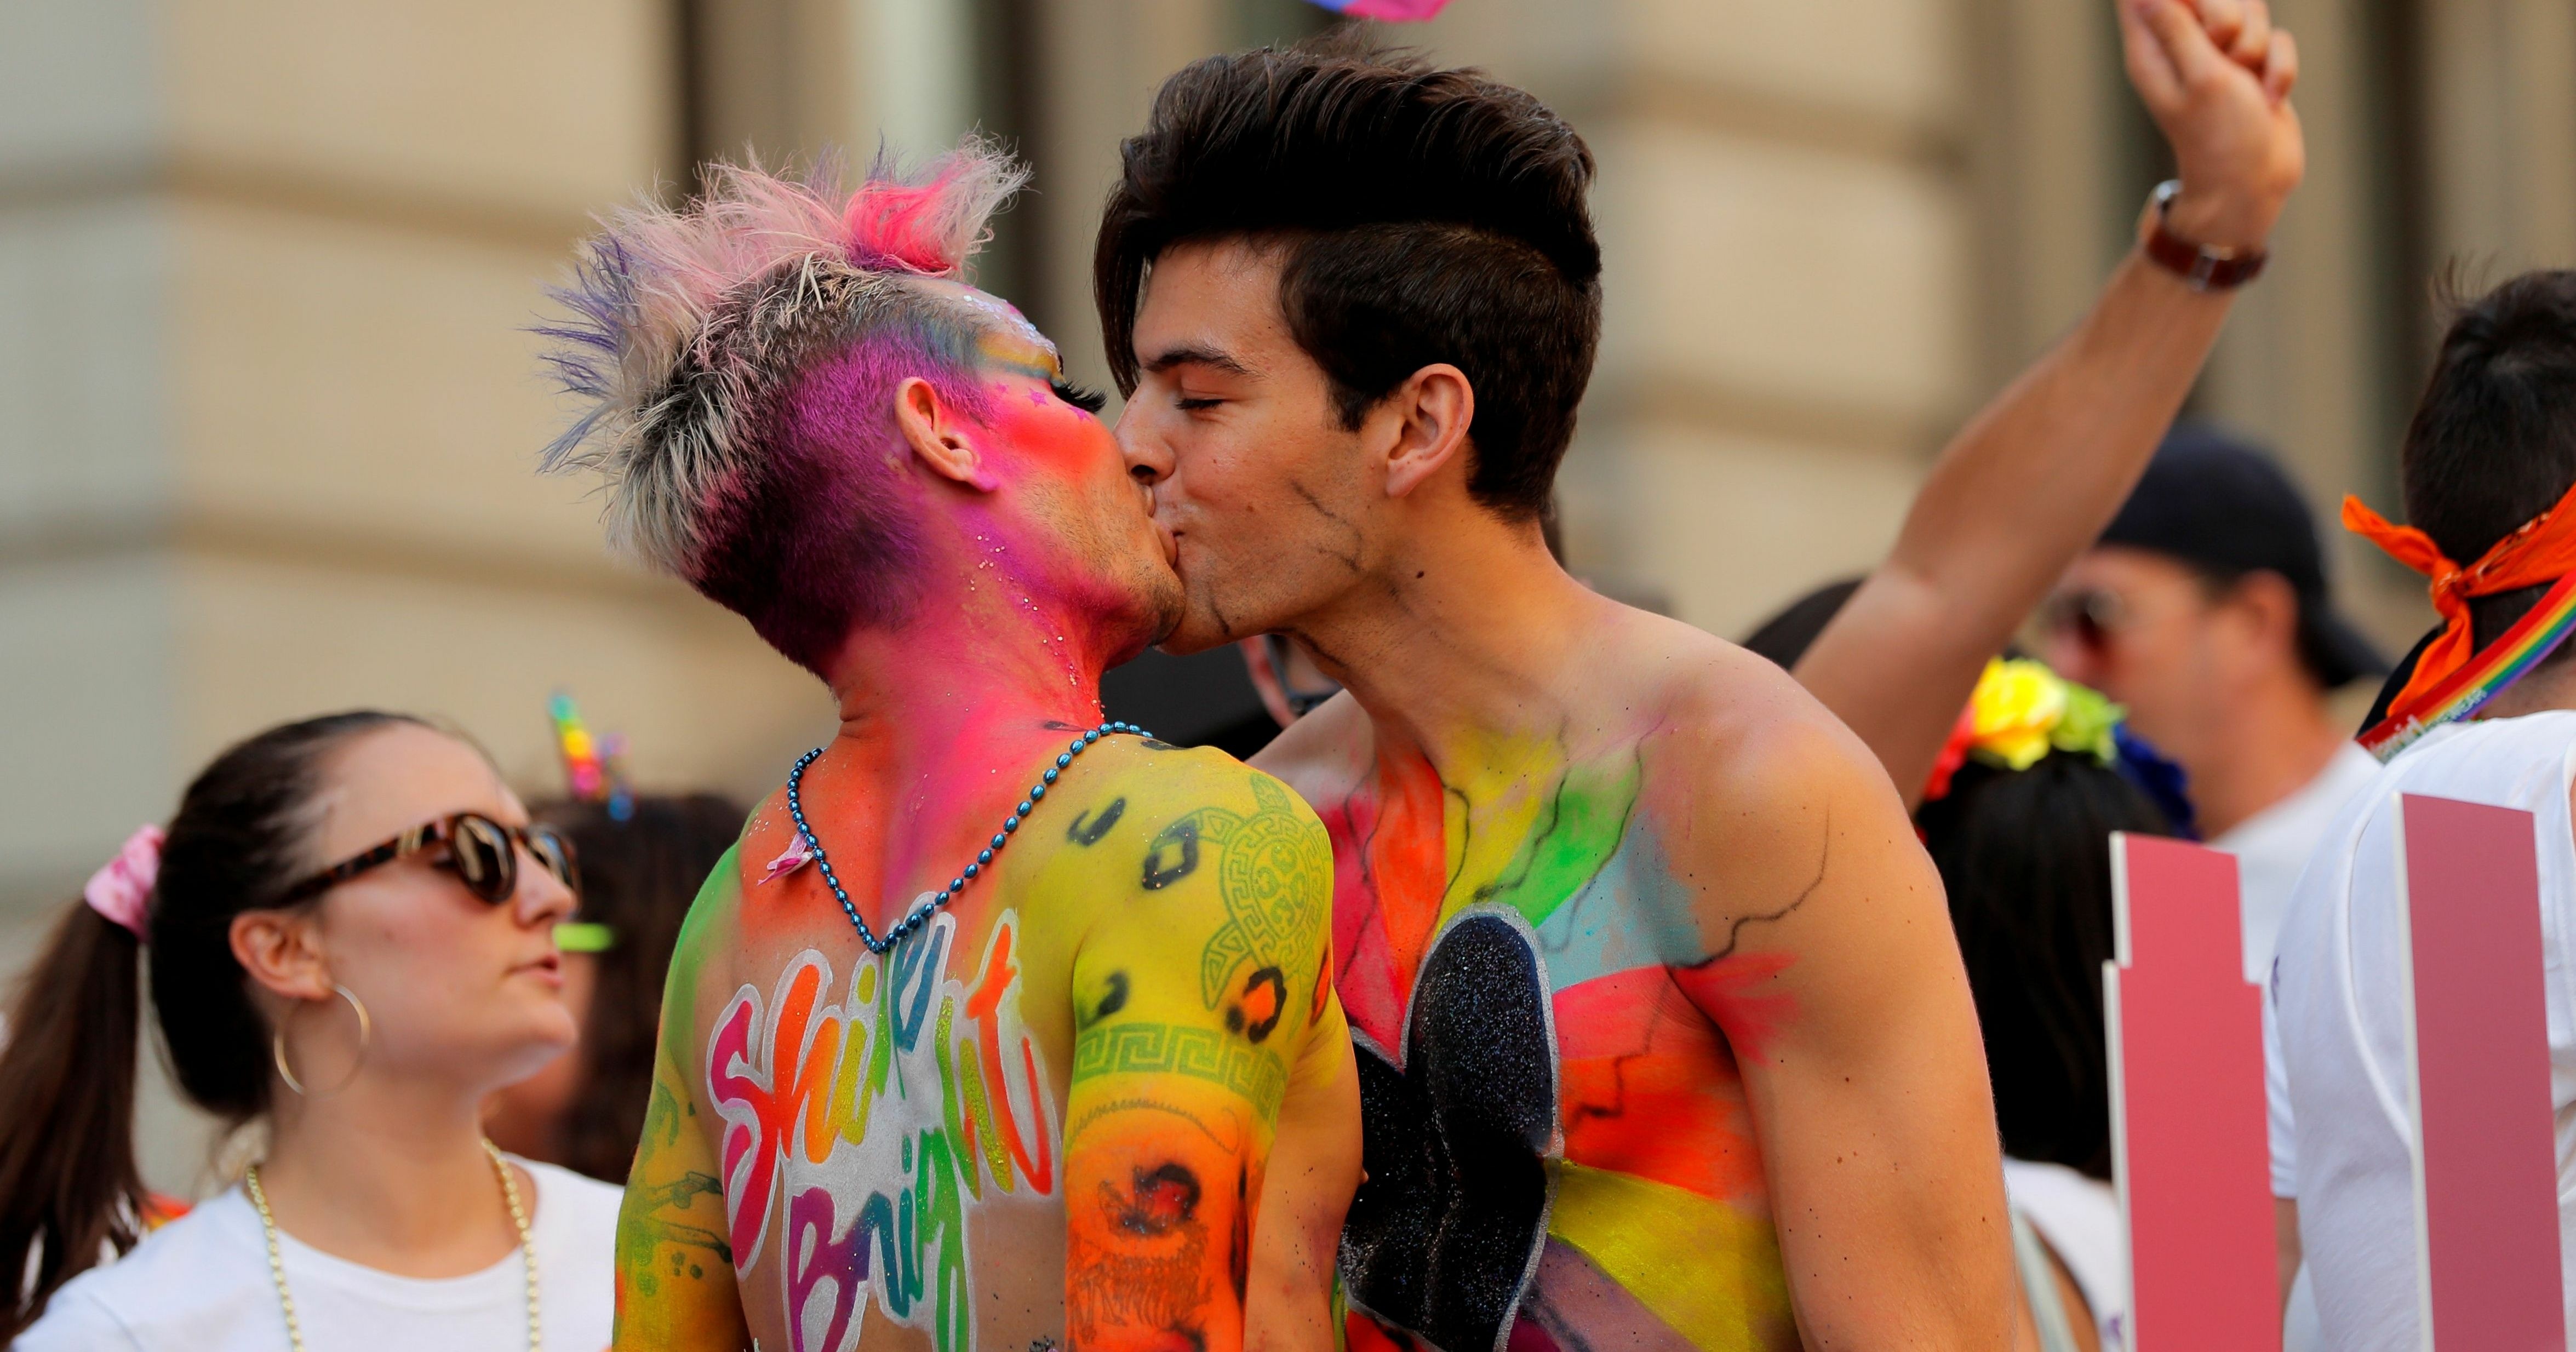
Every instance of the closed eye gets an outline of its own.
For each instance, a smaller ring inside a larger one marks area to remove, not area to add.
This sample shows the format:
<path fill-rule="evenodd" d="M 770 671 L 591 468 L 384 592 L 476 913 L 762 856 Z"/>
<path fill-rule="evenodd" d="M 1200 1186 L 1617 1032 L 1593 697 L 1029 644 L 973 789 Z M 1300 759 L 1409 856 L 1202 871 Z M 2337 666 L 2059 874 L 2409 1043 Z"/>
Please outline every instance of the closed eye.
<path fill-rule="evenodd" d="M 1175 399 L 1175 408 L 1184 411 L 1199 411 L 1214 407 L 1226 401 L 1211 397 L 1189 397 L 1183 396 Z"/>
<path fill-rule="evenodd" d="M 1057 398 L 1094 415 L 1101 413 L 1106 403 L 1106 396 L 1102 392 L 1066 381 L 1059 380 L 1051 383 L 1051 390 Z"/>

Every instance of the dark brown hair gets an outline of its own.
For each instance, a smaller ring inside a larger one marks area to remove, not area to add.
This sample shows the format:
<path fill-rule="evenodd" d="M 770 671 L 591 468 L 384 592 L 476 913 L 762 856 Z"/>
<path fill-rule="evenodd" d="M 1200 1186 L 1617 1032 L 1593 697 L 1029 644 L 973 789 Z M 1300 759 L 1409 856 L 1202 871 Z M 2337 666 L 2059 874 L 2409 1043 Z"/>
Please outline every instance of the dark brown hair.
<path fill-rule="evenodd" d="M 2151 799 L 2116 770 L 2080 753 L 2053 751 L 2026 770 L 2012 771 L 1972 761 L 1959 769 L 1947 794 L 1920 807 L 1915 820 L 1941 877 L 1977 1009 L 2004 1151 L 2019 1159 L 2063 1164 L 2097 1179 L 2109 1180 L 2112 1160 L 2102 964 L 2115 954 L 2109 836 L 2115 831 L 2166 837 L 2173 829 Z"/>
<path fill-rule="evenodd" d="M 16 992 L 0 1060 L 0 1263 L 0 1273 L 28 1275 L 0 1315 L 0 1344 L 33 1323 L 58 1287 L 95 1264 L 106 1248 L 122 1253 L 137 1240 L 146 1201 L 133 1150 L 133 1115 L 141 1007 L 137 938 L 86 904 L 72 905 Z M 328 755 L 355 736 L 396 724 L 429 725 L 403 715 L 358 710 L 272 728 L 225 751 L 190 784 L 169 827 L 149 910 L 149 986 L 153 1008 L 185 1015 L 156 1018 L 171 1071 L 191 1101 L 232 1125 L 258 1117 L 269 1105 L 268 1032 L 230 947 L 230 922 L 241 912 L 267 909 L 316 862 L 307 857 L 314 801 Z"/>
<path fill-rule="evenodd" d="M 2474 300 L 2458 305 L 2406 434 L 2401 460 L 2407 520 L 2465 567 L 2507 535 L 2556 503 L 2576 480 L 2576 271 L 2534 271 L 2515 277 Z M 2533 606 L 2548 587 L 2544 584 L 2472 600 L 2473 639 L 2480 648 L 2491 643 Z M 2445 278 L 2445 290 L 2456 289 L 2456 278 Z"/>
<path fill-rule="evenodd" d="M 1543 516 L 1599 346 L 1601 257 L 1586 204 L 1595 161 L 1573 129 L 1529 94 L 1465 69 L 1435 69 L 1417 55 L 1376 49 L 1348 35 L 1330 34 L 1302 46 L 1201 59 L 1163 84 L 1143 132 L 1122 145 L 1123 176 L 1108 201 L 1096 247 L 1093 279 L 1111 367 L 1121 392 L 1132 394 L 1140 377 L 1133 330 L 1150 268 L 1173 245 L 1238 237 L 1281 247 L 1280 305 L 1294 339 L 1325 371 L 1346 428 L 1423 366 L 1447 362 L 1463 371 L 1475 394 L 1469 488 L 1478 502 L 1514 520 Z"/>
<path fill-rule="evenodd" d="M 614 933 L 614 945 L 596 957 L 596 979 L 578 1050 L 578 1087 L 555 1138 L 554 1161 L 602 1181 L 625 1183 L 640 1136 L 650 1095 L 664 981 L 682 922 L 708 875 L 740 834 L 746 813 L 738 804 L 714 794 L 637 797 L 626 820 L 616 819 L 603 804 L 572 802 L 543 805 L 534 814 L 572 839 L 583 875 L 582 919 L 606 924 Z"/>

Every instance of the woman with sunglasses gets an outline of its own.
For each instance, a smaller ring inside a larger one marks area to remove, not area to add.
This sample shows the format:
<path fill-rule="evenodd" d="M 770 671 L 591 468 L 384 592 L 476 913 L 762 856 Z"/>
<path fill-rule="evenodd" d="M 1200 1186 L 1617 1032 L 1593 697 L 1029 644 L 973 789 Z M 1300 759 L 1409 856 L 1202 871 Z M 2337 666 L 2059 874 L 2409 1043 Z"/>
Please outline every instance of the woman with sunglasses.
<path fill-rule="evenodd" d="M 482 1137 L 478 1109 L 490 1092 L 534 1073 L 575 1041 L 552 930 L 575 906 L 573 861 L 552 831 L 534 827 L 484 755 L 460 739 L 404 716 L 361 711 L 275 727 L 227 751 L 192 782 L 166 832 L 146 827 L 92 880 L 39 957 L 10 1012 L 0 1083 L 0 1271 L 27 1274 L 0 1325 L 17 1348 L 368 1349 L 600 1348 L 609 1340 L 616 1190 L 551 1166 L 509 1159 Z M 185 1096 L 231 1126 L 264 1126 L 264 1145 L 239 1185 L 160 1227 L 135 1167 L 132 1128 L 142 969 L 171 1070 Z"/>

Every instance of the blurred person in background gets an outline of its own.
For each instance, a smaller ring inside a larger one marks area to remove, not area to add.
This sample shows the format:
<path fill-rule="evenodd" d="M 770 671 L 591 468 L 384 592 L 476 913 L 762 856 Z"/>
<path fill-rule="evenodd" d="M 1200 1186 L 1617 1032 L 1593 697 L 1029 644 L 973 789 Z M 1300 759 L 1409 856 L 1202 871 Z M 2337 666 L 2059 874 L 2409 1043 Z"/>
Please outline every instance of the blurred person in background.
<path fill-rule="evenodd" d="M 1991 662 L 1914 818 L 1942 879 L 1978 1011 L 2004 1152 L 2006 1189 L 2017 1217 L 2021 1275 L 2046 1351 L 2125 1347 L 2126 1263 L 2123 1229 L 2112 1181 L 2109 1073 L 2105 1038 L 2103 965 L 2115 956 L 2109 836 L 2113 831 L 2170 836 L 2170 814 L 2145 785 L 2169 782 L 2134 742 L 2117 736 L 2118 709 L 2101 696 L 2023 658 Z"/>
<path fill-rule="evenodd" d="M 1315 815 L 1278 782 L 1210 749 L 1183 750 L 1101 717 L 1100 673 L 1161 637 L 1180 609 L 1168 549 L 1089 392 L 1067 384 L 1054 346 L 1006 302 L 962 281 L 966 261 L 1025 174 L 1003 154 L 974 141 L 909 175 L 884 160 L 851 192 L 828 166 L 802 182 L 720 165 L 684 209 L 642 203 L 608 219 L 578 278 L 556 366 L 588 410 L 548 458 L 604 473 L 614 538 L 727 607 L 833 690 L 842 723 L 752 815 L 691 912 L 672 961 L 652 1097 L 619 1228 L 617 1344 L 633 1348 L 887 1345 L 1241 1348 L 1248 1337 L 1329 1347 L 1331 1246 L 1359 1171 L 1357 1086 L 1328 962 L 1331 855 Z"/>
<path fill-rule="evenodd" d="M 1339 692 L 1341 687 L 1317 668 L 1312 658 L 1284 634 L 1267 634 L 1243 640 L 1238 644 L 1250 678 L 1267 715 L 1285 729 Z"/>
<path fill-rule="evenodd" d="M 2335 611 L 2314 523 L 2301 491 L 2267 453 L 2210 428 L 2186 425 L 2174 429 L 2098 543 L 2072 564 L 2042 613 L 2048 659 L 2071 677 L 2097 686 L 2130 709 L 2130 724 L 2184 767 L 2194 818 L 2177 822 L 2238 859 L 2242 961 L 2248 982 L 2268 985 L 2277 938 L 2299 875 L 2341 809 L 2378 773 L 2378 762 L 2354 742 L 2328 703 L 2332 691 L 2388 669 L 2375 647 Z M 2287 1206 L 2275 1219 L 2291 1352 L 2312 1347 L 2316 1312 L 2298 1277 L 2298 1240 Z M 2278 1160 L 2275 1181 L 2287 1180 L 2291 1162 Z"/>
<path fill-rule="evenodd" d="M 582 882 L 580 921 L 557 929 L 563 956 L 565 1001 L 582 1029 L 575 1051 L 494 1096 L 486 1115 L 486 1131 L 506 1150 L 622 1186 L 629 1172 L 648 1108 L 662 994 L 672 952 L 691 903 L 741 831 L 745 810 L 721 795 L 644 795 L 612 801 L 558 801 L 537 805 L 533 815 L 573 844 Z"/>
<path fill-rule="evenodd" d="M 2335 689 L 2388 669 L 2373 646 L 2334 611 L 2317 533 L 2302 493 L 2268 455 L 2216 430 L 2185 425 L 2168 436 L 2136 487 L 2094 547 L 2072 564 L 2042 613 L 2046 659 L 2069 678 L 2098 688 L 2129 710 L 2129 724 L 2184 768 L 2199 832 L 2239 860 L 2247 980 L 2263 983 L 2292 886 L 2337 811 L 2378 769 L 2335 717 L 2328 698 Z"/>
<path fill-rule="evenodd" d="M 2333 822 L 2297 885 L 2280 935 L 2270 995 L 2274 1186 L 2309 1265 L 2323 1346 L 2342 1352 L 2391 1352 L 2423 1346 L 2417 1261 L 2418 1190 L 2408 1093 L 2405 907 L 2397 865 L 2398 796 L 2411 793 L 2521 809 L 2535 819 L 2552 1098 L 2564 1165 L 2566 1125 L 2576 1113 L 2576 1012 L 2563 974 L 2576 969 L 2576 831 L 2570 793 L 2576 789 L 2576 657 L 2535 644 L 2576 625 L 2576 271 L 2526 273 L 2457 308 L 2406 433 L 2399 469 L 2408 526 L 2394 526 L 2347 498 L 2344 522 L 2426 577 L 2439 622 L 2394 676 L 2364 740 L 2390 757 Z M 2576 1199 L 2558 1197 L 2562 1275 L 2576 1271 Z M 2440 687 L 2452 680 L 2486 700 L 2462 710 Z M 2576 1327 L 2576 1281 L 2563 1281 L 2572 1327 Z"/>
<path fill-rule="evenodd" d="M 1526 1336 L 1595 1344 L 1675 1337 L 1701 1346 L 1996 1345 L 2009 1337 L 2011 1249 L 1969 994 L 1947 931 L 1914 922 L 1936 894 L 1885 778 L 1919 785 L 1989 657 L 2114 510 L 2187 391 L 2304 161 L 2289 94 L 2295 54 L 2262 5 L 2121 4 L 2131 74 L 2182 165 L 2093 314 L 1945 452 L 1891 556 L 1789 681 L 1721 643 L 1589 593 L 1554 564 L 1542 542 L 1547 499 L 1595 353 L 1601 257 L 1587 214 L 1591 153 L 1535 99 L 1468 73 L 1336 45 L 1205 60 L 1167 81 L 1103 215 L 1094 286 L 1125 408 L 1119 434 L 1174 540 L 1188 612 L 1166 645 L 1178 651 L 1286 631 L 1345 687 L 1259 757 L 1320 806 L 1340 854 L 1335 960 L 1361 1053 L 1369 1171 L 1342 1248 L 1352 1339 L 1480 1347 Z M 1425 1163 L 1512 1122 L 1477 1185 Z M 1615 1069 L 1653 1044 L 1663 1112 L 1638 1112 Z M 1857 1148 L 1891 1161 L 1880 1185 L 1858 1189 L 1838 1164 Z M 1480 1086 L 1464 1104 L 1420 1066 L 1453 1061 Z M 1736 1297 L 1686 1300 L 1670 1283 L 1681 1270 Z M 1466 1033 L 1491 1019 L 1521 1030 L 1512 1040 Z"/>
<path fill-rule="evenodd" d="M 576 873 L 560 837 L 530 819 L 479 748 L 409 716 L 357 711 L 275 727 L 227 750 L 191 782 L 169 827 L 139 829 L 60 922 L 19 990 L 0 1066 L 0 1270 L 28 1275 L 1 1326 L 24 1352 L 191 1349 L 231 1352 L 360 1347 L 389 1352 L 603 1344 L 609 1333 L 616 1190 L 552 1165 L 505 1157 L 481 1132 L 481 1102 L 561 1056 L 576 1037 L 552 930 L 574 910 Z M 265 1149 L 240 1184 L 136 1241 L 144 1200 L 131 1142 L 144 972 L 160 1043 L 185 1097 L 231 1126 L 264 1128 Z"/>

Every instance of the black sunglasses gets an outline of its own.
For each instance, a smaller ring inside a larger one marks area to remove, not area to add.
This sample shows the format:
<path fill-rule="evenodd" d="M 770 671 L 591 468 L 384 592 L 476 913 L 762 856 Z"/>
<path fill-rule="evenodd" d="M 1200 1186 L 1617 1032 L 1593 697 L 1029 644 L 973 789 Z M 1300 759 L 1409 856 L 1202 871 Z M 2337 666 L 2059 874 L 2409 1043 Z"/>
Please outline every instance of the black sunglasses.
<path fill-rule="evenodd" d="M 2126 606 L 2119 594 L 2102 589 L 2090 589 L 2054 596 L 2043 607 L 2041 621 L 2044 627 L 2055 632 L 2069 634 L 2084 646 L 2097 651 L 2107 647 L 2113 639 L 2131 621 Z"/>
<path fill-rule="evenodd" d="M 504 825 L 479 813 L 462 812 L 415 827 L 299 883 L 281 896 L 279 905 L 295 902 L 318 894 L 389 862 L 443 844 L 449 852 L 437 865 L 454 872 L 472 896 L 497 906 L 513 897 L 517 882 L 517 851 L 522 848 L 578 898 L 580 888 L 572 843 L 553 828 L 540 824 L 523 828 Z"/>
<path fill-rule="evenodd" d="M 1342 686 L 1328 680 L 1323 688 L 1316 690 L 1299 689 L 1290 683 L 1289 673 L 1293 652 L 1290 641 L 1284 634 L 1272 633 L 1263 636 L 1274 674 L 1293 716 L 1302 718 L 1341 691 Z"/>

